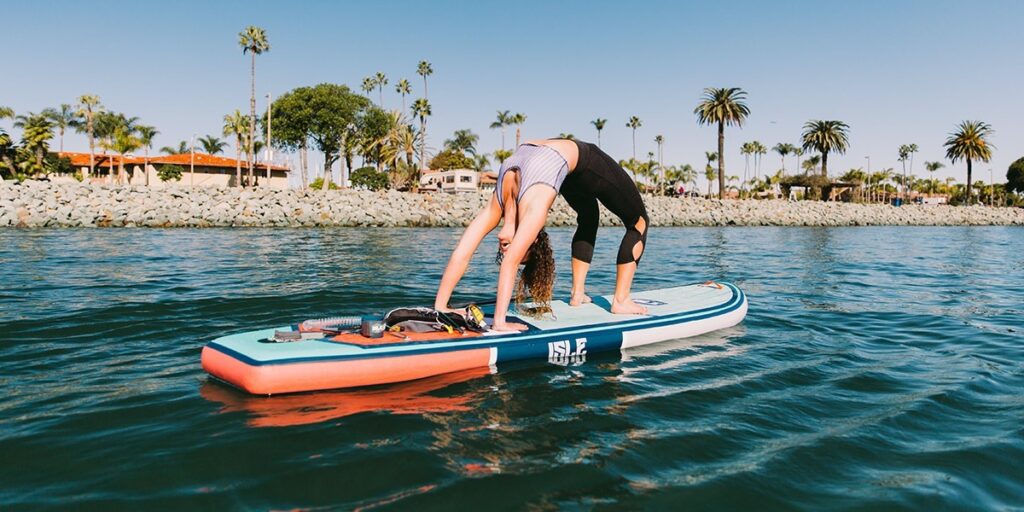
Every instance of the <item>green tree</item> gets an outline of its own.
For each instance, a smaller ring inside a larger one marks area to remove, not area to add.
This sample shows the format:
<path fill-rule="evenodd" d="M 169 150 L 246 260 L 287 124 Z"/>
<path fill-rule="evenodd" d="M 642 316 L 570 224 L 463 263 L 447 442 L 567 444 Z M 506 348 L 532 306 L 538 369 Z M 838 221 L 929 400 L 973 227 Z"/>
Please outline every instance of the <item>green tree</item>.
<path fill-rule="evenodd" d="M 635 135 L 638 128 L 642 126 L 642 122 L 639 117 L 635 116 L 631 116 L 627 121 L 626 126 L 627 127 L 632 129 L 632 159 L 636 161 L 636 150 Z"/>
<path fill-rule="evenodd" d="M 903 172 L 903 176 L 902 183 L 904 191 L 904 199 L 905 201 L 909 200 L 909 190 L 907 186 L 908 179 L 907 174 L 907 162 L 910 161 L 911 171 L 911 178 L 913 175 L 912 167 L 913 163 L 913 154 L 917 152 L 918 148 L 917 144 L 910 144 L 908 145 L 901 145 L 898 149 L 899 160 L 902 164 Z"/>
<path fill-rule="evenodd" d="M 373 167 L 363 167 L 356 170 L 352 173 L 351 179 L 353 187 L 359 188 L 363 188 L 374 191 L 387 189 L 390 183 L 386 174 L 377 170 Z"/>
<path fill-rule="evenodd" d="M 127 153 L 131 153 L 142 147 L 142 143 L 136 135 L 135 127 L 125 124 L 120 126 L 116 127 L 113 135 L 111 148 L 120 156 L 118 167 L 118 182 L 123 184 L 126 180 L 124 166 L 124 158 Z"/>
<path fill-rule="evenodd" d="M 979 121 L 962 121 L 955 131 L 951 133 L 944 144 L 946 151 L 946 157 L 954 164 L 960 160 L 965 160 L 967 165 L 967 173 L 966 204 L 971 205 L 973 196 L 971 189 L 972 177 L 972 161 L 979 161 L 988 162 L 991 158 L 991 150 L 995 147 L 987 140 L 994 132 L 989 124 Z"/>
<path fill-rule="evenodd" d="M 88 138 L 90 158 L 89 161 L 89 172 L 91 177 L 95 172 L 95 143 L 94 122 L 96 114 L 102 112 L 103 108 L 99 96 L 95 95 L 86 94 L 78 97 L 78 113 L 84 120 L 84 125 L 80 125 L 76 128 L 80 133 L 83 127 Z"/>
<path fill-rule="evenodd" d="M 377 130 L 378 126 L 363 119 L 369 115 L 376 116 L 371 120 L 376 122 L 378 117 L 389 118 L 387 113 L 375 108 L 370 108 L 370 100 L 354 93 L 344 85 L 323 83 L 312 87 L 300 87 L 286 93 L 275 100 L 271 107 L 275 130 L 274 146 L 284 150 L 298 150 L 300 154 L 304 189 L 307 184 L 308 172 L 305 168 L 307 160 L 306 155 L 310 142 L 324 155 L 324 175 L 329 174 L 332 166 L 349 147 L 367 148 L 364 140 L 371 137 L 366 130 Z M 377 139 L 388 130 L 385 126 L 372 135 Z M 360 137 L 352 141 L 353 130 L 358 126 Z"/>
<path fill-rule="evenodd" d="M 395 89 L 396 93 L 400 94 L 402 98 L 402 113 L 404 114 L 406 111 L 406 96 L 411 93 L 411 86 L 409 80 L 402 78 L 396 85 Z"/>
<path fill-rule="evenodd" d="M 452 138 L 444 140 L 444 148 L 448 150 L 458 151 L 475 157 L 477 155 L 475 146 L 480 138 L 469 129 L 455 130 Z"/>
<path fill-rule="evenodd" d="M 197 140 L 203 148 L 203 152 L 212 155 L 218 154 L 222 152 L 227 143 L 212 135 L 206 135 L 205 137 L 201 137 Z"/>
<path fill-rule="evenodd" d="M 558 135 L 557 139 L 571 140 L 576 140 L 574 135 L 571 133 L 562 132 Z"/>
<path fill-rule="evenodd" d="M 236 163 L 235 186 L 242 187 L 241 157 L 243 141 L 248 128 L 248 119 L 238 108 L 233 112 L 225 115 L 223 118 L 222 135 L 229 137 L 234 137 L 236 153 Z"/>
<path fill-rule="evenodd" d="M 512 114 L 507 110 L 497 112 L 496 120 L 491 123 L 489 127 L 492 129 L 500 129 L 503 151 L 505 148 L 505 127 L 511 124 L 512 118 Z"/>
<path fill-rule="evenodd" d="M 430 169 L 441 170 L 464 169 L 471 169 L 475 168 L 474 160 L 458 150 L 454 149 L 445 149 L 439 153 L 430 161 L 429 165 Z"/>
<path fill-rule="evenodd" d="M 14 110 L 9 107 L 4 106 L 0 106 L 0 119 L 12 118 L 16 117 L 15 116 Z"/>
<path fill-rule="evenodd" d="M 725 140 L 724 133 L 725 126 L 741 126 L 751 112 L 745 102 L 746 92 L 739 88 L 705 88 L 700 102 L 694 111 L 698 118 L 698 122 L 703 125 L 718 124 L 718 167 L 719 199 L 724 198 L 725 178 L 724 149 Z"/>
<path fill-rule="evenodd" d="M 743 182 L 746 183 L 748 174 L 749 166 L 749 162 L 750 156 L 754 151 L 754 146 L 753 142 L 746 142 L 741 145 L 740 152 L 743 156 L 745 161 L 744 172 L 744 177 Z"/>
<path fill-rule="evenodd" d="M 427 77 L 433 74 L 433 69 L 431 64 L 427 60 L 423 60 L 418 63 L 417 74 L 423 77 L 424 87 L 424 100 L 428 100 Z"/>
<path fill-rule="evenodd" d="M 8 133 L 0 127 L 0 171 L 7 170 L 13 178 L 17 170 L 14 160 L 16 156 L 18 148 Z M 3 172 L 0 172 L 0 181 L 3 181 Z"/>
<path fill-rule="evenodd" d="M 513 154 L 512 150 L 499 149 L 494 151 L 494 157 L 496 162 L 500 165 L 505 159 L 509 158 Z"/>
<path fill-rule="evenodd" d="M 61 104 L 59 109 L 49 108 L 43 111 L 48 117 L 57 130 L 59 138 L 59 152 L 64 153 L 64 139 L 65 131 L 69 128 L 77 128 L 81 123 L 81 117 L 78 113 L 76 108 L 69 104 Z"/>
<path fill-rule="evenodd" d="M 254 149 L 253 145 L 256 138 L 256 111 L 255 88 L 255 56 L 268 52 L 271 48 L 264 29 L 256 26 L 249 26 L 239 33 L 239 44 L 244 54 L 249 53 L 251 57 L 251 89 L 250 106 L 247 163 L 249 182 L 254 183 Z"/>
<path fill-rule="evenodd" d="M 484 172 L 488 170 L 490 166 L 490 160 L 487 154 L 482 153 L 473 157 L 473 165 L 472 169 L 476 170 L 478 172 Z"/>
<path fill-rule="evenodd" d="M 601 147 L 601 133 L 607 123 L 607 119 L 598 118 L 590 122 L 595 128 L 597 132 L 597 136 L 598 146 Z"/>
<path fill-rule="evenodd" d="M 378 171 L 383 171 L 384 160 L 383 153 L 388 134 L 392 131 L 394 119 L 389 113 L 380 108 L 370 106 L 357 119 L 357 127 L 359 131 L 360 143 L 360 150 L 365 160 L 374 163 Z"/>
<path fill-rule="evenodd" d="M 1011 192 L 1018 193 L 1024 193 L 1024 157 L 1022 157 L 1013 162 L 1009 167 L 1006 176 L 1007 178 L 1006 189 Z"/>
<path fill-rule="evenodd" d="M 811 155 L 808 159 L 804 161 L 802 165 L 806 175 L 807 174 L 814 172 L 818 167 L 821 162 L 821 155 Z"/>
<path fill-rule="evenodd" d="M 849 147 L 848 135 L 849 127 L 845 122 L 834 120 L 812 120 L 805 123 L 802 135 L 802 145 L 804 149 L 818 151 L 821 155 L 821 176 L 827 177 L 827 162 L 829 153 L 843 154 Z"/>
<path fill-rule="evenodd" d="M 419 117 L 420 125 L 420 154 L 419 158 L 420 162 L 420 172 L 417 173 L 417 184 L 421 176 L 421 172 L 426 162 L 425 158 L 426 152 L 426 120 L 432 113 L 430 104 L 426 98 L 420 98 L 414 101 L 412 108 L 415 116 Z M 420 63 L 421 71 L 425 61 Z M 427 65 L 429 70 L 429 63 Z M 425 80 L 426 75 L 423 76 Z"/>
<path fill-rule="evenodd" d="M 159 179 L 164 182 L 171 181 L 180 181 L 184 172 L 183 167 L 176 165 L 162 165 L 157 172 Z"/>
<path fill-rule="evenodd" d="M 15 117 L 14 127 L 23 129 L 21 148 L 34 157 L 26 168 L 26 174 L 34 175 L 45 173 L 44 158 L 49 151 L 49 140 L 53 138 L 54 124 L 46 113 L 29 113 Z"/>
<path fill-rule="evenodd" d="M 375 78 L 372 76 L 368 76 L 363 79 L 361 86 L 361 89 L 368 97 L 376 87 L 377 85 Z"/>
<path fill-rule="evenodd" d="M 657 146 L 657 171 L 659 174 L 659 181 L 661 185 L 664 185 L 665 179 L 663 161 L 663 152 L 664 136 L 659 134 L 654 139 Z M 664 196 L 664 189 L 662 186 L 660 193 Z"/>

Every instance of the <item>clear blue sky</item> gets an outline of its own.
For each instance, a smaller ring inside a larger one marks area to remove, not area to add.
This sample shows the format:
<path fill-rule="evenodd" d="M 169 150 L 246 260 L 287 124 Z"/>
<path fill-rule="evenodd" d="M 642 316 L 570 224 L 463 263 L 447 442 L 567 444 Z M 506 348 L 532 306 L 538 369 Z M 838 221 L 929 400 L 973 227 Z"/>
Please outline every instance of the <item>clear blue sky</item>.
<path fill-rule="evenodd" d="M 728 175 L 743 175 L 743 161 L 737 149 L 743 141 L 758 140 L 770 147 L 779 141 L 797 142 L 802 124 L 809 119 L 840 119 L 851 125 L 851 150 L 829 159 L 833 173 L 865 165 L 868 154 L 873 168 L 898 167 L 897 146 L 917 142 L 916 175 L 926 174 L 921 162 L 943 158 L 942 141 L 961 119 L 982 119 L 995 127 L 995 159 L 975 167 L 977 179 L 988 180 L 990 166 L 1002 177 L 1009 163 L 1024 155 L 1023 49 L 1020 38 L 1024 1 L 916 1 L 628 2 L 584 1 L 547 2 L 397 1 L 353 2 L 180 1 L 175 3 L 2 1 L 4 62 L 0 80 L 0 103 L 23 113 L 74 101 L 82 93 L 98 94 L 109 109 L 137 116 L 161 130 L 156 147 L 208 133 L 220 134 L 222 115 L 236 108 L 248 111 L 249 61 L 238 48 L 237 33 L 249 23 L 265 27 L 273 50 L 257 59 L 258 108 L 264 108 L 263 95 L 321 82 L 345 83 L 357 91 L 363 77 L 382 70 L 391 79 L 384 98 L 386 108 L 401 106 L 393 84 L 403 77 L 413 81 L 413 98 L 422 94 L 422 82 L 414 69 L 422 58 L 434 64 L 428 91 L 434 114 L 427 125 L 432 148 L 458 128 L 469 128 L 481 136 L 480 147 L 488 152 L 500 146 L 499 132 L 487 128 L 499 109 L 525 113 L 524 137 L 550 137 L 566 131 L 588 141 L 596 138 L 589 121 L 599 116 L 609 120 L 602 137 L 604 149 L 617 158 L 629 158 L 632 144 L 626 118 L 637 114 L 644 123 L 637 133 L 638 156 L 654 150 L 654 135 L 665 136 L 665 164 L 689 163 L 702 170 L 704 151 L 716 149 L 715 129 L 698 126 L 692 111 L 704 86 L 738 86 L 748 91 L 751 116 L 744 128 L 726 130 Z M 88 150 L 83 136 L 71 134 L 64 143 L 69 150 Z M 964 178 L 964 164 L 946 165 L 937 175 Z M 765 157 L 764 169 L 778 169 L 779 159 L 772 152 Z"/>

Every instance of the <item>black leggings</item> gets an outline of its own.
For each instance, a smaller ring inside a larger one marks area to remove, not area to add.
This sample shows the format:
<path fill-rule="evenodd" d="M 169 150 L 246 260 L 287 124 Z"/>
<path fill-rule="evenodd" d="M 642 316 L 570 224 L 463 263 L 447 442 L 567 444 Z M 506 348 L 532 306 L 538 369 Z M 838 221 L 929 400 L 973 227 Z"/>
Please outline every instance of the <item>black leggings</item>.
<path fill-rule="evenodd" d="M 576 167 L 565 179 L 560 189 L 560 193 L 577 213 L 578 226 L 572 241 L 572 258 L 591 263 L 600 218 L 598 201 L 614 214 L 620 218 L 626 228 L 626 232 L 620 245 L 616 264 L 638 263 L 646 247 L 649 219 L 641 196 L 634 182 L 623 168 L 612 158 L 593 144 L 576 141 L 579 151 L 579 157 Z M 633 252 L 638 242 L 644 244 L 640 255 L 634 258 Z"/>

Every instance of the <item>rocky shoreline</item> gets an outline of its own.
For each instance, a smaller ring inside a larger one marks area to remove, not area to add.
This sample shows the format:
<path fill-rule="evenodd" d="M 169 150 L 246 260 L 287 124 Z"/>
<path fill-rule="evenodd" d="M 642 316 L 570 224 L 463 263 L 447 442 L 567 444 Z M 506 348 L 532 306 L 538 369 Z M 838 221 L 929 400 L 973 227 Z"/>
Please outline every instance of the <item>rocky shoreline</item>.
<path fill-rule="evenodd" d="M 150 189 L 143 186 L 120 186 L 28 181 L 20 183 L 0 182 L 0 227 L 314 227 L 318 226 L 445 227 L 466 225 L 489 198 L 488 192 L 449 195 L 351 190 L 331 191 L 180 187 Z M 857 226 L 880 225 L 1024 225 L 1024 208 L 927 206 L 893 206 L 807 201 L 726 201 L 645 196 L 652 226 Z M 559 197 L 548 219 L 551 226 L 575 225 L 575 213 Z M 602 208 L 602 224 L 615 226 L 619 221 Z"/>

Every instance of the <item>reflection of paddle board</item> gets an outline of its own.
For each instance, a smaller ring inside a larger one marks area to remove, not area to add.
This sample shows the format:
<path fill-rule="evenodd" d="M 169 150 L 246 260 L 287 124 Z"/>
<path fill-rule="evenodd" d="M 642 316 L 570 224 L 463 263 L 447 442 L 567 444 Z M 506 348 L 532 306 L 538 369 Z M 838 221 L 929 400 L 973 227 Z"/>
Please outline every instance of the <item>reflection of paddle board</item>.
<path fill-rule="evenodd" d="M 525 359 L 546 359 L 556 365 L 582 364 L 588 353 L 615 350 L 697 335 L 735 325 L 743 319 L 747 310 L 746 296 L 735 286 L 725 283 L 700 284 L 634 293 L 634 300 L 649 309 L 647 316 L 614 315 L 609 312 L 609 298 L 597 297 L 593 303 L 575 307 L 556 300 L 552 305 L 554 317 L 524 320 L 531 328 L 523 332 L 453 333 L 411 333 L 406 337 L 363 338 L 357 334 L 344 334 L 328 338 L 272 343 L 265 341 L 279 331 L 296 330 L 294 326 L 229 335 L 210 342 L 202 351 L 202 367 L 214 377 L 254 394 L 274 394 L 373 385 L 405 381 L 473 368 L 486 367 L 500 362 Z"/>

